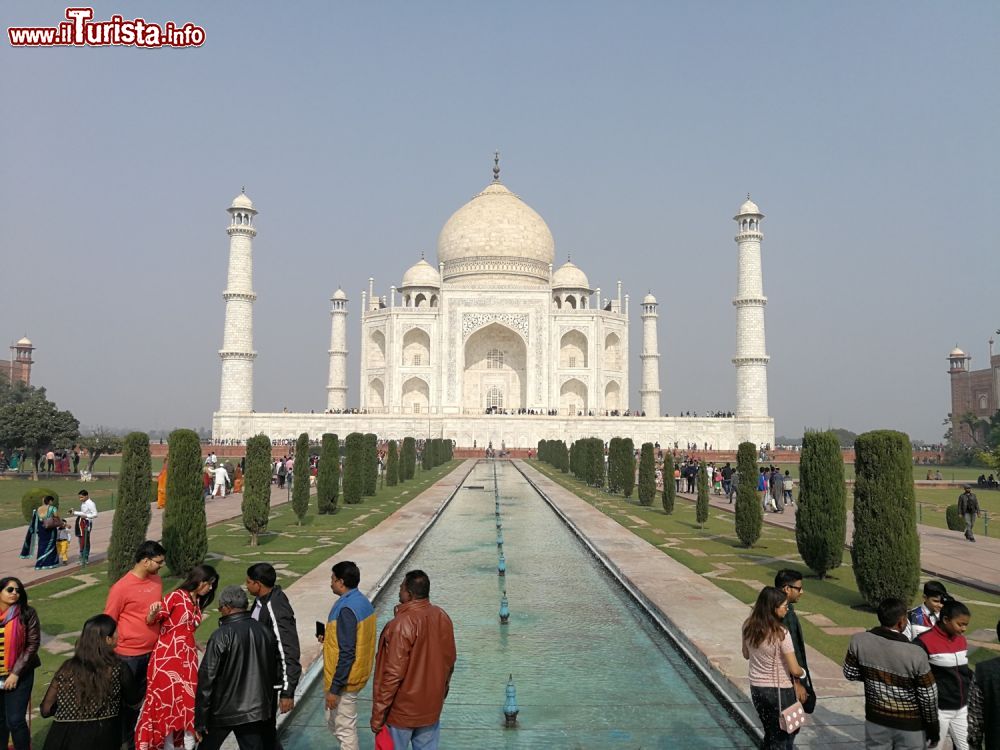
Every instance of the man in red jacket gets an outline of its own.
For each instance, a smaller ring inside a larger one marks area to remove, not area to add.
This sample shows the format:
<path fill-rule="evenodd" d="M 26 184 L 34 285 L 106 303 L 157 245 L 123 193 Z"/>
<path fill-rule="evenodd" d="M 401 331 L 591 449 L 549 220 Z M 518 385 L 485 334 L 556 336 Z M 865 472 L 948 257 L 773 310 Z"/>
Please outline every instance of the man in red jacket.
<path fill-rule="evenodd" d="M 404 750 L 410 746 L 424 750 L 437 750 L 440 736 L 440 718 L 456 659 L 456 650 L 452 623 L 445 611 L 429 602 L 430 583 L 427 574 L 418 569 L 407 573 L 401 586 L 394 619 L 387 623 L 380 636 L 376 658 L 372 713 L 370 727 L 377 735 L 384 725 L 388 727 L 395 750 Z"/>

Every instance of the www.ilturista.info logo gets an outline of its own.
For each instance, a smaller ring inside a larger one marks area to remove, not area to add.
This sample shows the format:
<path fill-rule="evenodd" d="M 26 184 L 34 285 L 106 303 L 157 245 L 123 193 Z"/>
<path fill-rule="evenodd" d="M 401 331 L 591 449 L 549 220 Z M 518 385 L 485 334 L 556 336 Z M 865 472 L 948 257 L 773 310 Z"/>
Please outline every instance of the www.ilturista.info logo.
<path fill-rule="evenodd" d="M 179 24 L 168 22 L 161 24 L 148 22 L 141 18 L 128 20 L 119 15 L 112 15 L 110 20 L 95 22 L 93 7 L 70 7 L 65 10 L 66 21 L 50 27 L 11 27 L 7 29 L 10 44 L 15 47 L 78 46 L 130 46 L 148 48 L 173 47 L 197 47 L 204 44 L 206 34 L 203 28 L 190 22 Z"/>

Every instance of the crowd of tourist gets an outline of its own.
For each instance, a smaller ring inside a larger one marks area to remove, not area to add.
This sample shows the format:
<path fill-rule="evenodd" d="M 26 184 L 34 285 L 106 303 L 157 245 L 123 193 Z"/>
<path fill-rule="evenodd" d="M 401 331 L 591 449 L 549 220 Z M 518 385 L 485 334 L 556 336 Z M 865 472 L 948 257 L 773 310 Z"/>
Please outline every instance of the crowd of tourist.
<path fill-rule="evenodd" d="M 974 674 L 968 663 L 966 633 L 972 614 L 966 605 L 949 596 L 942 583 L 931 580 L 924 585 L 922 604 L 910 610 L 904 601 L 890 597 L 877 606 L 877 627 L 852 636 L 843 664 L 844 678 L 865 683 L 865 747 L 921 750 L 949 737 L 955 750 L 1000 748 L 1000 657 L 979 663 Z M 816 707 L 817 695 L 808 666 L 803 634 L 794 608 L 804 593 L 803 574 L 787 568 L 777 572 L 773 586 L 763 587 L 742 630 L 743 656 L 748 660 L 751 698 L 765 734 L 761 746 L 767 750 L 790 750 L 798 733 Z M 1000 641 L 1000 621 L 996 622 L 997 637 Z"/>
<path fill-rule="evenodd" d="M 196 565 L 176 588 L 164 595 L 160 573 L 167 553 L 158 542 L 147 540 L 136 549 L 133 567 L 111 586 L 103 612 L 85 619 L 72 656 L 56 669 L 39 708 L 42 716 L 53 718 L 42 750 L 194 750 L 218 750 L 231 734 L 241 750 L 280 750 L 276 729 L 277 715 L 292 710 L 302 670 L 295 614 L 271 564 L 262 562 L 249 566 L 243 586 L 232 584 L 220 588 L 220 574 L 210 565 Z M 420 570 L 407 572 L 399 591 L 399 604 L 376 644 L 376 620 L 371 603 L 358 589 L 361 573 L 355 562 L 341 561 L 332 568 L 331 591 L 337 596 L 325 626 L 318 623 L 317 638 L 323 645 L 324 684 L 330 729 L 345 750 L 357 749 L 357 695 L 374 674 L 373 704 L 369 725 L 383 747 L 436 748 L 440 731 L 439 719 L 456 659 L 453 625 L 446 612 L 430 603 L 430 579 Z M 0 582 L 0 747 L 29 750 L 32 741 L 26 717 L 39 659 L 42 625 L 21 580 L 7 575 Z M 219 625 L 201 650 L 194 637 L 218 591 Z"/>

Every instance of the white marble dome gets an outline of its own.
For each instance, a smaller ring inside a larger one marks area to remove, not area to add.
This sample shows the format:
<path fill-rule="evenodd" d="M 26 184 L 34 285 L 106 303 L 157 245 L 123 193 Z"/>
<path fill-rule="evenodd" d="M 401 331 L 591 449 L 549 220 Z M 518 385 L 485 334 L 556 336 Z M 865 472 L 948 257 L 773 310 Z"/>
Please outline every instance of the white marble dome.
<path fill-rule="evenodd" d="M 347 300 L 347 296 L 345 292 L 339 286 L 331 298 L 331 300 Z"/>
<path fill-rule="evenodd" d="M 32 346 L 32 342 L 25 336 L 18 340 L 15 346 L 28 347 Z"/>
<path fill-rule="evenodd" d="M 566 288 L 590 290 L 589 280 L 583 271 L 569 260 L 553 273 L 552 285 L 553 289 L 564 289 Z"/>
<path fill-rule="evenodd" d="M 654 295 L 650 291 L 643 299 L 642 304 L 646 305 L 653 304 L 657 304 L 657 300 Z"/>
<path fill-rule="evenodd" d="M 956 346 L 950 353 L 949 358 L 962 358 L 966 356 L 965 352 Z"/>
<path fill-rule="evenodd" d="M 555 252 L 552 234 L 542 217 L 501 183 L 496 180 L 452 215 L 441 230 L 438 241 L 438 260 L 445 265 L 444 280 L 461 277 L 462 281 L 512 280 L 518 278 L 533 283 L 546 283 Z"/>
<path fill-rule="evenodd" d="M 425 259 L 421 258 L 421 260 L 406 271 L 403 276 L 400 288 L 415 287 L 440 287 L 441 279 L 438 270 L 428 263 Z"/>
<path fill-rule="evenodd" d="M 747 215 L 761 215 L 758 205 L 748 198 L 740 207 L 737 216 Z"/>
<path fill-rule="evenodd" d="M 242 192 L 234 198 L 231 205 L 231 208 L 249 209 L 253 210 L 253 204 L 249 197 L 244 193 Z"/>

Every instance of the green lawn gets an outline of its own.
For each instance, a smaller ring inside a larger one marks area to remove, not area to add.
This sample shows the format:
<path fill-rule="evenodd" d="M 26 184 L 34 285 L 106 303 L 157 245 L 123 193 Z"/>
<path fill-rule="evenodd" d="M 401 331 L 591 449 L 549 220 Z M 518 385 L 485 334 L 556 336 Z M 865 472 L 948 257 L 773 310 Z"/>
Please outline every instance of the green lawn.
<path fill-rule="evenodd" d="M 94 467 L 94 474 L 97 478 L 105 474 L 117 474 L 121 467 L 121 454 L 117 455 L 106 455 L 99 457 Z M 159 472 L 162 467 L 163 461 L 163 457 L 152 457 L 151 462 L 152 472 L 155 474 Z M 85 456 L 81 458 L 79 468 L 84 471 L 87 466 L 87 460 Z M 24 464 L 29 474 L 33 468 L 33 462 L 29 460 Z"/>
<path fill-rule="evenodd" d="M 353 507 L 341 505 L 338 514 L 327 516 L 316 516 L 314 503 L 303 525 L 299 526 L 290 506 L 285 504 L 272 511 L 268 532 L 261 536 L 259 547 L 249 547 L 249 537 L 239 518 L 209 526 L 209 554 L 206 561 L 216 567 L 220 575 L 220 586 L 244 582 L 246 568 L 255 561 L 271 562 L 278 570 L 280 583 L 286 587 L 302 575 L 310 571 L 459 465 L 461 461 L 456 460 L 425 473 L 418 468 L 415 479 L 393 488 L 384 487 L 374 496 Z M 29 588 L 30 602 L 37 608 L 44 634 L 56 636 L 72 646 L 84 619 L 103 610 L 109 584 L 104 566 L 98 565 L 81 573 Z M 41 668 L 37 671 L 32 704 L 38 706 L 55 670 L 69 654 L 58 655 L 43 647 Z M 218 613 L 211 607 L 196 637 L 203 644 L 217 627 Z M 42 747 L 49 722 L 36 716 L 33 723 L 33 745 Z M 177 585 L 180 579 L 164 578 L 165 591 Z"/>
<path fill-rule="evenodd" d="M 690 569 L 749 605 L 754 602 L 762 585 L 773 585 L 774 574 L 781 568 L 792 567 L 809 573 L 798 554 L 793 532 L 764 523 L 761 539 L 753 549 L 742 548 L 734 532 L 734 514 L 713 508 L 704 529 L 699 529 L 695 519 L 695 503 L 678 498 L 673 515 L 664 514 L 659 493 L 652 507 L 640 507 L 634 497 L 629 501 L 589 487 L 541 462 L 531 461 L 532 466 Z M 843 565 L 822 581 L 810 575 L 804 583 L 806 594 L 797 606 L 807 642 L 837 663 L 842 663 L 850 635 L 833 635 L 809 620 L 809 615 L 822 615 L 840 627 L 873 627 L 875 616 L 865 608 L 850 568 L 850 554 L 845 549 Z M 1000 597 L 947 582 L 948 591 L 969 605 L 973 613 L 969 635 L 986 628 L 993 630 L 1000 614 Z M 972 663 L 997 654 L 981 648 L 970 657 Z M 988 638 L 995 642 L 995 635 Z"/>
<path fill-rule="evenodd" d="M 111 510 L 117 502 L 117 480 L 99 480 L 87 483 L 80 483 L 78 479 L 55 478 L 36 482 L 25 479 L 9 479 L 0 481 L 0 530 L 27 525 L 21 511 L 21 499 L 25 492 L 38 488 L 51 489 L 60 496 L 59 504 L 64 516 L 69 517 L 69 509 L 79 507 L 77 492 L 85 487 L 97 505 L 99 511 Z"/>
<path fill-rule="evenodd" d="M 912 467 L 914 481 L 926 481 L 928 469 L 932 472 L 941 471 L 942 481 L 969 481 L 974 483 L 980 474 L 989 475 L 990 471 L 982 468 L 959 466 L 937 466 L 916 465 Z M 776 466 L 780 467 L 782 471 L 789 470 L 791 477 L 799 479 L 799 465 L 797 461 L 793 463 L 774 462 Z M 845 479 L 852 481 L 855 477 L 853 463 L 845 463 Z M 736 462 L 730 462 L 734 467 Z"/>

